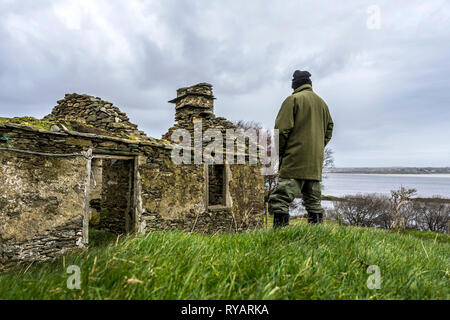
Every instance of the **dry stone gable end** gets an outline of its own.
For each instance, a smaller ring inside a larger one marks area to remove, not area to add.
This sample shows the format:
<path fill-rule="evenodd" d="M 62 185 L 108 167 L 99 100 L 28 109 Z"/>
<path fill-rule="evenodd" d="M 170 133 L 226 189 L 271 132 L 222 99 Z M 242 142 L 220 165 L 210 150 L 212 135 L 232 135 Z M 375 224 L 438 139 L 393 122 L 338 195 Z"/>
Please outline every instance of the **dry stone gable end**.
<path fill-rule="evenodd" d="M 166 140 L 150 138 L 133 124 L 126 115 L 111 103 L 87 95 L 67 94 L 44 120 L 28 118 L 0 119 L 0 149 L 0 271 L 24 262 L 50 260 L 72 249 L 89 245 L 89 229 L 107 230 L 116 234 L 125 233 L 150 232 L 154 230 L 177 229 L 200 232 L 239 231 L 262 227 L 264 187 L 259 165 L 235 165 L 175 164 L 171 159 L 171 153 L 174 146 Z M 211 85 L 202 83 L 191 87 L 179 89 L 175 100 L 175 124 L 163 138 L 170 137 L 170 132 L 177 128 L 193 129 L 193 120 L 201 119 L 205 128 L 217 127 L 223 130 L 234 127 L 232 123 L 214 115 L 214 98 Z"/>
<path fill-rule="evenodd" d="M 81 95 L 74 93 L 65 95 L 64 99 L 57 101 L 57 105 L 53 108 L 52 113 L 43 118 L 46 120 L 56 120 L 61 119 L 69 121 L 75 128 L 81 129 L 81 125 L 86 125 L 84 130 L 89 130 L 89 127 L 97 129 L 97 132 L 93 131 L 92 133 L 97 133 L 105 135 L 110 135 L 137 140 L 148 139 L 145 133 L 137 129 L 137 125 L 131 123 L 127 115 L 116 106 L 109 102 L 105 101 L 98 97 L 93 97 L 85 94 Z"/>

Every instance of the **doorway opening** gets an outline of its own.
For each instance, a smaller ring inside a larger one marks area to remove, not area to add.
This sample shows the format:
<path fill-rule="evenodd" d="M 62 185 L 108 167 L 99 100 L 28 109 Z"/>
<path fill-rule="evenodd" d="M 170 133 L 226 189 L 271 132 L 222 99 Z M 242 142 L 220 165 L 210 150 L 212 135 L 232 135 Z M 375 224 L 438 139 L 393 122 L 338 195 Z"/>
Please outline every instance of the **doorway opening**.
<path fill-rule="evenodd" d="M 134 165 L 135 161 L 134 157 L 113 156 L 105 155 L 94 155 L 91 164 L 90 186 L 89 199 L 89 228 L 91 234 L 103 238 L 108 238 L 107 233 L 114 235 L 134 233 L 135 231 L 134 196 L 135 170 Z"/>

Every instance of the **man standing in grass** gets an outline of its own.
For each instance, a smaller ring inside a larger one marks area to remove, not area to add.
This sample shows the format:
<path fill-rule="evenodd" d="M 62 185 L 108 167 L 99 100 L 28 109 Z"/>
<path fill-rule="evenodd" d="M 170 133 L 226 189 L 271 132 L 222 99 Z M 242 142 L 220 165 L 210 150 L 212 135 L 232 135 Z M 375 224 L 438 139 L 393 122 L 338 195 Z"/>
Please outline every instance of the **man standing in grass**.
<path fill-rule="evenodd" d="M 296 197 L 302 193 L 303 203 L 307 211 L 309 223 L 322 223 L 324 210 L 321 205 L 321 190 L 322 170 L 324 158 L 324 149 L 332 136 L 333 122 L 326 103 L 312 90 L 311 74 L 307 71 L 296 70 L 293 75 L 292 86 L 294 92 L 283 102 L 275 122 L 275 129 L 279 129 L 279 178 L 277 186 L 269 198 L 269 210 L 274 216 L 274 229 L 289 225 L 289 206 Z"/>

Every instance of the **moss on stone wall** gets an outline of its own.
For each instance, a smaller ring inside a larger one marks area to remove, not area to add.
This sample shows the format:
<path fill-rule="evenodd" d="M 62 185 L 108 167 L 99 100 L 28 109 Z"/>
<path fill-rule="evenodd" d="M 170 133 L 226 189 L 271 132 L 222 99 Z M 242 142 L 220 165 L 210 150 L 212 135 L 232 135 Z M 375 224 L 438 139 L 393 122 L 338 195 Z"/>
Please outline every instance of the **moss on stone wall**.
<path fill-rule="evenodd" d="M 4 124 L 9 123 L 19 124 L 27 126 L 36 128 L 37 129 L 45 130 L 49 131 L 53 125 L 62 124 L 64 124 L 68 130 L 72 130 L 72 128 L 70 122 L 62 120 L 42 120 L 31 117 L 25 116 L 27 117 L 20 117 L 8 118 L 0 117 L 0 124 Z"/>

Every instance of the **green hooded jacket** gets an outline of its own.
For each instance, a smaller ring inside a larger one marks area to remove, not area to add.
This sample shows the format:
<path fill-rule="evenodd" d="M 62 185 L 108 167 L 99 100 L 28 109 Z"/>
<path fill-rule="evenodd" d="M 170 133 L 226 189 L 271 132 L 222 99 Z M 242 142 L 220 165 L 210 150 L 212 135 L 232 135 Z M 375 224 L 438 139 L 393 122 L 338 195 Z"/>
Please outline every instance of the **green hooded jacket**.
<path fill-rule="evenodd" d="M 311 85 L 305 84 L 296 89 L 293 94 L 286 98 L 281 107 L 275 122 L 275 129 L 279 129 L 279 144 L 280 168 L 279 176 L 282 178 L 290 178 L 322 181 L 322 170 L 324 158 L 324 149 L 332 137 L 333 126 L 333 122 L 327 105 L 318 95 L 313 92 Z"/>

